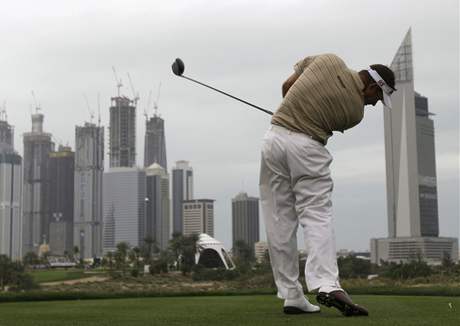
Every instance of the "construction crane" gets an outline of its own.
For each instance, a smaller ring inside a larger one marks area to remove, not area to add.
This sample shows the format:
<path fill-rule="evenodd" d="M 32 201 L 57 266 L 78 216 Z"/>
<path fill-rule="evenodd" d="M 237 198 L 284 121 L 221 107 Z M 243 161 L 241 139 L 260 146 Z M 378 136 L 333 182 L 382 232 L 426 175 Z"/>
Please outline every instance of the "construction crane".
<path fill-rule="evenodd" d="M 94 112 L 90 107 L 90 105 L 87 97 L 86 94 L 83 94 L 87 107 L 88 111 L 90 115 L 90 123 L 92 123 L 94 116 Z"/>
<path fill-rule="evenodd" d="M 100 94 L 98 91 L 97 97 L 98 113 L 98 126 L 100 126 L 101 122 L 101 117 L 100 102 Z"/>
<path fill-rule="evenodd" d="M 58 149 L 59 151 L 59 146 L 63 146 L 64 145 L 64 141 L 63 143 L 62 139 L 58 138 L 54 135 L 51 135 L 51 137 L 54 142 L 54 143 L 58 145 Z"/>
<path fill-rule="evenodd" d="M 134 106 L 137 107 L 137 103 L 139 99 L 139 93 L 136 93 L 133 85 L 132 80 L 129 73 L 127 73 L 128 79 L 130 84 L 131 90 L 133 94 L 133 98 Z"/>
<path fill-rule="evenodd" d="M 147 102 L 146 107 L 144 110 L 144 115 L 147 122 L 148 119 L 148 111 L 150 107 L 151 103 L 152 94 L 152 90 L 150 90 L 149 93 Z"/>
<path fill-rule="evenodd" d="M 31 93 L 34 101 L 36 113 L 41 110 L 39 103 L 37 102 L 35 94 L 33 90 L 32 89 Z"/>
<path fill-rule="evenodd" d="M 159 84 L 157 96 L 156 100 L 154 102 L 154 115 L 157 116 L 158 114 L 158 105 L 160 97 L 161 83 L 161 81 Z"/>
<path fill-rule="evenodd" d="M 3 101 L 3 105 L 0 109 L 1 109 L 0 112 L 0 120 L 8 121 L 7 120 L 6 104 L 6 100 Z"/>
<path fill-rule="evenodd" d="M 116 93 L 118 93 L 118 97 L 120 97 L 120 88 L 123 86 L 122 81 L 120 78 L 119 80 L 114 66 L 112 66 L 112 71 L 113 69 L 114 76 L 116 83 L 118 92 Z"/>

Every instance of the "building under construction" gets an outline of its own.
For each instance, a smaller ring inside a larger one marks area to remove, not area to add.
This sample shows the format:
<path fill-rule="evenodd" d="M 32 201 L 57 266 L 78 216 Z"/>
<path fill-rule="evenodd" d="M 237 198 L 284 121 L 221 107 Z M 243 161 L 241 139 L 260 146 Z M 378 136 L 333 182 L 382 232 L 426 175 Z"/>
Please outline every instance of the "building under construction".
<path fill-rule="evenodd" d="M 13 133 L 14 135 L 14 130 L 12 126 L 8 124 L 6 117 L 6 113 L 0 112 L 0 150 L 5 149 L 12 149 L 14 146 L 14 140 Z"/>
<path fill-rule="evenodd" d="M 144 155 L 144 167 L 148 167 L 155 163 L 159 164 L 163 168 L 167 171 L 167 161 L 166 154 L 165 135 L 164 120 L 158 115 L 154 113 L 154 116 L 146 120 L 145 146 Z"/>
<path fill-rule="evenodd" d="M 6 114 L 0 112 L 0 255 L 6 255 L 12 259 L 17 260 L 22 259 L 22 214 L 21 210 L 22 188 L 22 158 L 14 151 L 13 142 L 13 128 L 6 120 Z"/>
<path fill-rule="evenodd" d="M 110 167 L 134 167 L 136 164 L 136 102 L 124 96 L 111 97 L 110 118 L 110 132 L 109 147 Z"/>
<path fill-rule="evenodd" d="M 60 146 L 57 152 L 51 152 L 48 164 L 49 168 L 50 187 L 47 193 L 50 214 L 49 218 L 50 222 L 49 227 L 49 244 L 51 252 L 56 255 L 64 255 L 64 252 L 73 252 L 73 233 L 74 211 L 74 176 L 75 154 L 70 147 Z"/>
<path fill-rule="evenodd" d="M 38 112 L 32 115 L 32 131 L 23 134 L 23 140 L 24 144 L 23 167 L 24 165 L 23 174 L 24 183 L 23 194 L 23 255 L 32 251 L 38 253 L 39 244 L 49 240 L 49 205 L 46 194 L 49 188 L 49 173 L 48 164 L 50 152 L 54 151 L 54 144 L 51 140 L 51 134 L 43 132 L 43 125 L 44 115 Z"/>
<path fill-rule="evenodd" d="M 74 225 L 74 246 L 78 246 L 82 258 L 87 258 L 100 257 L 102 253 L 103 220 L 102 201 L 104 161 L 104 128 L 91 123 L 85 123 L 84 126 L 76 126 L 75 135 L 76 144 L 75 161 Z"/>

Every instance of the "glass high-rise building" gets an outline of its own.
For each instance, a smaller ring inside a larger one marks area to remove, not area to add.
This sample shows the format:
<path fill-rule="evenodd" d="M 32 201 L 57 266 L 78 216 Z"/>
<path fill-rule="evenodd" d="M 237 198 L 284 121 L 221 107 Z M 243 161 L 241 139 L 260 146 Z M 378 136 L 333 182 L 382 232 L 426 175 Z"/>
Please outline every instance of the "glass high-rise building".
<path fill-rule="evenodd" d="M 49 191 L 47 191 L 47 198 L 49 210 L 49 245 L 52 253 L 58 255 L 64 255 L 65 252 L 71 253 L 73 250 L 73 234 L 74 212 L 74 181 L 75 159 L 75 154 L 70 147 L 59 146 L 58 151 L 49 153 L 49 160 L 48 164 L 49 170 L 48 174 L 50 179 L 49 186 Z"/>
<path fill-rule="evenodd" d="M 170 230 L 170 208 L 169 185 L 169 177 L 165 169 L 158 164 L 155 163 L 145 169 L 146 175 L 146 207 L 145 230 L 145 236 L 153 239 L 160 250 L 164 250 L 167 249 L 171 233 Z"/>
<path fill-rule="evenodd" d="M 116 250 L 116 245 L 121 242 L 126 242 L 132 247 L 140 247 L 144 244 L 145 230 L 146 187 L 146 178 L 145 171 L 138 168 L 113 168 L 103 174 L 103 205 L 104 227 L 104 245 L 103 249 L 104 253 Z"/>
<path fill-rule="evenodd" d="M 255 197 L 250 197 L 245 193 L 240 193 L 232 199 L 232 231 L 233 249 L 237 241 L 244 241 L 245 244 L 249 246 L 254 254 L 254 244 L 259 241 L 259 199 Z"/>
<path fill-rule="evenodd" d="M 193 199 L 193 170 L 188 161 L 177 161 L 175 166 L 172 170 L 172 205 L 173 233 L 183 233 L 183 207 L 182 205 L 184 201 Z"/>

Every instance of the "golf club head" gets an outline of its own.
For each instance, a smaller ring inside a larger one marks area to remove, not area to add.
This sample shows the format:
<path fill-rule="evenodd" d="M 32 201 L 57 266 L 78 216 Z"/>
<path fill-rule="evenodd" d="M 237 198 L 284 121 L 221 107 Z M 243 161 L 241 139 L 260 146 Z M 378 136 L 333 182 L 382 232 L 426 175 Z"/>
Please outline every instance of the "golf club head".
<path fill-rule="evenodd" d="M 183 62 L 180 58 L 176 58 L 172 65 L 172 70 L 174 74 L 178 76 L 182 76 L 183 73 L 185 69 L 185 67 Z"/>

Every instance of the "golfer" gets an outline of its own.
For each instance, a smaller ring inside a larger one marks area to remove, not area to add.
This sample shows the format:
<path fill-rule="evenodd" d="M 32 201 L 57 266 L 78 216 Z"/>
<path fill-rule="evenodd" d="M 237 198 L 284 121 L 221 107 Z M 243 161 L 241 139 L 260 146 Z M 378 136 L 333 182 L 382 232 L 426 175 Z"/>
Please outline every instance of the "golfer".
<path fill-rule="evenodd" d="M 319 312 L 320 308 L 310 303 L 304 295 L 302 286 L 298 281 L 299 273 L 297 239 L 296 234 L 299 223 L 303 228 L 306 250 L 308 255 L 305 268 L 305 277 L 308 290 L 317 293 L 317 300 L 320 304 L 336 307 L 345 315 L 368 315 L 368 310 L 353 303 L 339 283 L 331 199 L 333 184 L 329 167 L 333 159 L 325 146 L 335 130 L 342 132 L 357 125 L 363 118 L 365 105 L 375 105 L 380 99 L 386 107 L 391 108 L 390 96 L 394 89 L 394 73 L 386 66 L 377 64 L 359 72 L 349 69 L 341 58 L 333 54 L 324 54 L 305 58 L 294 66 L 294 72 L 284 83 L 282 87 L 283 100 L 271 121 L 271 125 L 264 138 L 262 149 L 260 180 L 261 203 L 265 221 L 270 259 L 279 298 L 284 299 L 284 313 L 291 314 Z"/>

